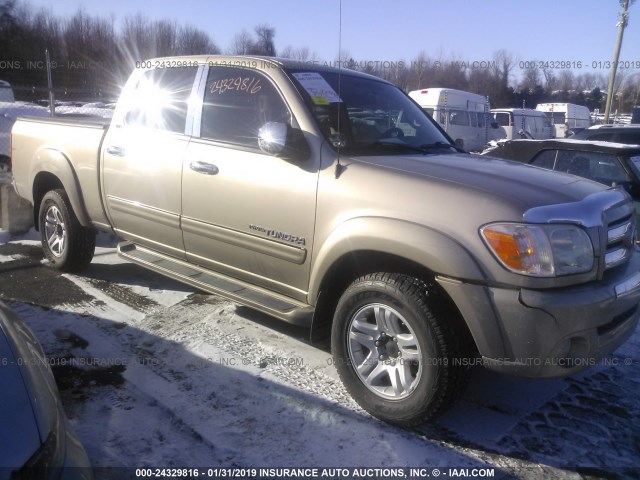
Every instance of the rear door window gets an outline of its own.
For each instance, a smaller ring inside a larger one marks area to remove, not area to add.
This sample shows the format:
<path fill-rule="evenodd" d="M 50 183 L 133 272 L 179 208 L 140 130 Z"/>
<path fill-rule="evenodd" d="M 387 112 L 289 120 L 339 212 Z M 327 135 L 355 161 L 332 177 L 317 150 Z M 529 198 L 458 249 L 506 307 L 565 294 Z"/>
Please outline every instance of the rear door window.
<path fill-rule="evenodd" d="M 609 141 L 609 142 L 613 141 L 613 134 L 610 132 L 603 132 L 605 133 L 601 133 L 593 135 L 588 136 L 588 139 L 592 141 Z"/>
<path fill-rule="evenodd" d="M 636 132 L 622 132 L 618 134 L 616 141 L 620 143 L 627 144 L 640 144 L 640 131 Z"/>
<path fill-rule="evenodd" d="M 565 151 L 559 151 L 558 153 L 555 170 L 561 171 L 583 177 L 610 186 L 616 185 L 628 181 L 628 175 L 615 155 L 595 152 Z"/>
<path fill-rule="evenodd" d="M 194 84 L 197 67 L 177 67 L 173 68 L 159 68 L 147 71 L 141 76 L 135 89 L 133 106 L 125 116 L 125 121 L 127 125 L 143 127 L 158 130 L 163 130 L 178 133 L 185 133 L 185 128 L 189 98 Z"/>

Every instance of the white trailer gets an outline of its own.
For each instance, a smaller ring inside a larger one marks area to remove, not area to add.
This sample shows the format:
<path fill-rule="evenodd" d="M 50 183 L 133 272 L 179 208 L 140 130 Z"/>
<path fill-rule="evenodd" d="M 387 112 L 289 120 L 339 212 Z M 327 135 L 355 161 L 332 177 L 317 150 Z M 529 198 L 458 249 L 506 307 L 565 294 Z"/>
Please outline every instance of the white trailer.
<path fill-rule="evenodd" d="M 571 130 L 577 128 L 588 128 L 591 124 L 590 112 L 588 108 L 584 106 L 568 103 L 545 103 L 536 105 L 536 110 L 544 112 L 547 117 L 555 129 L 555 134 L 556 138 L 561 138 L 565 137 L 567 128 Z"/>
<path fill-rule="evenodd" d="M 409 96 L 417 102 L 423 110 L 437 121 L 440 125 L 459 146 L 469 151 L 481 151 L 488 141 L 504 137 L 504 135 L 494 131 L 499 129 L 496 125 L 492 126 L 490 120 L 490 107 L 488 99 L 484 96 L 469 92 L 447 88 L 425 88 L 409 92 Z"/>

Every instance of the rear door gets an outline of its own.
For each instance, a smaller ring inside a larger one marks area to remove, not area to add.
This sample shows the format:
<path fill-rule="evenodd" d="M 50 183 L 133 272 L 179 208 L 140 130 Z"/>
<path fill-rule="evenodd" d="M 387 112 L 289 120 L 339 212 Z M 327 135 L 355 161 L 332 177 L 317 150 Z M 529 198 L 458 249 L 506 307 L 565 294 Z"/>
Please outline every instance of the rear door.
<path fill-rule="evenodd" d="M 302 300 L 306 299 L 315 216 L 318 169 L 312 158 L 304 162 L 287 160 L 263 153 L 257 143 L 258 129 L 267 122 L 277 122 L 295 125 L 295 120 L 281 92 L 268 76 L 256 70 L 224 66 L 211 66 L 199 96 L 203 98 L 199 133 L 195 130 L 184 161 L 182 181 L 183 200 L 182 205 L 183 213 L 182 226 L 187 257 L 191 261 L 220 272 Z"/>
<path fill-rule="evenodd" d="M 116 231 L 124 238 L 184 259 L 184 247 L 180 225 L 182 164 L 189 140 L 186 130 L 188 103 L 194 84 L 197 67 L 154 68 L 141 73 L 117 115 L 103 142 L 103 185 L 108 213 Z"/>

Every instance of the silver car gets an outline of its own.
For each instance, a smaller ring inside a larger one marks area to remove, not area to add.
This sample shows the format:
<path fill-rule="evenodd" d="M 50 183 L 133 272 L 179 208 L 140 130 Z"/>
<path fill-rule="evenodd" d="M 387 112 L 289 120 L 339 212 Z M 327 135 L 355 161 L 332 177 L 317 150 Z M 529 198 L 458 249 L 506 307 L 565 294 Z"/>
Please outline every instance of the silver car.
<path fill-rule="evenodd" d="M 93 477 L 87 454 L 72 430 L 65 414 L 52 372 L 42 349 L 33 333 L 21 319 L 0 301 L 0 396 L 2 400 L 0 410 L 0 479 L 92 479 Z"/>

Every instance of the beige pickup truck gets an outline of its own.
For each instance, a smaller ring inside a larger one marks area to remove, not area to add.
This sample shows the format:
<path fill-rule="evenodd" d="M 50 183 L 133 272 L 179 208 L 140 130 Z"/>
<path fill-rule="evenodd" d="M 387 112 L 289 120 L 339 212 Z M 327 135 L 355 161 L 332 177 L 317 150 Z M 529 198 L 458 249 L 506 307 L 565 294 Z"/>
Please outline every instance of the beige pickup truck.
<path fill-rule="evenodd" d="M 13 173 L 16 192 L 32 203 L 46 256 L 53 267 L 67 271 L 86 268 L 93 256 L 96 230 L 114 231 L 125 240 L 117 250 L 126 259 L 206 291 L 219 294 L 289 322 L 309 327 L 313 339 L 330 333 L 334 362 L 346 387 L 363 408 L 383 420 L 402 425 L 418 424 L 445 410 L 462 391 L 471 366 L 479 364 L 503 372 L 532 377 L 563 376 L 582 370 L 617 348 L 632 334 L 640 316 L 640 256 L 635 245 L 636 227 L 633 203 L 623 189 L 606 187 L 578 177 L 463 152 L 406 94 L 388 82 L 361 73 L 275 59 L 240 57 L 200 56 L 143 61 L 127 82 L 110 123 L 40 118 L 19 118 L 12 130 Z"/>

